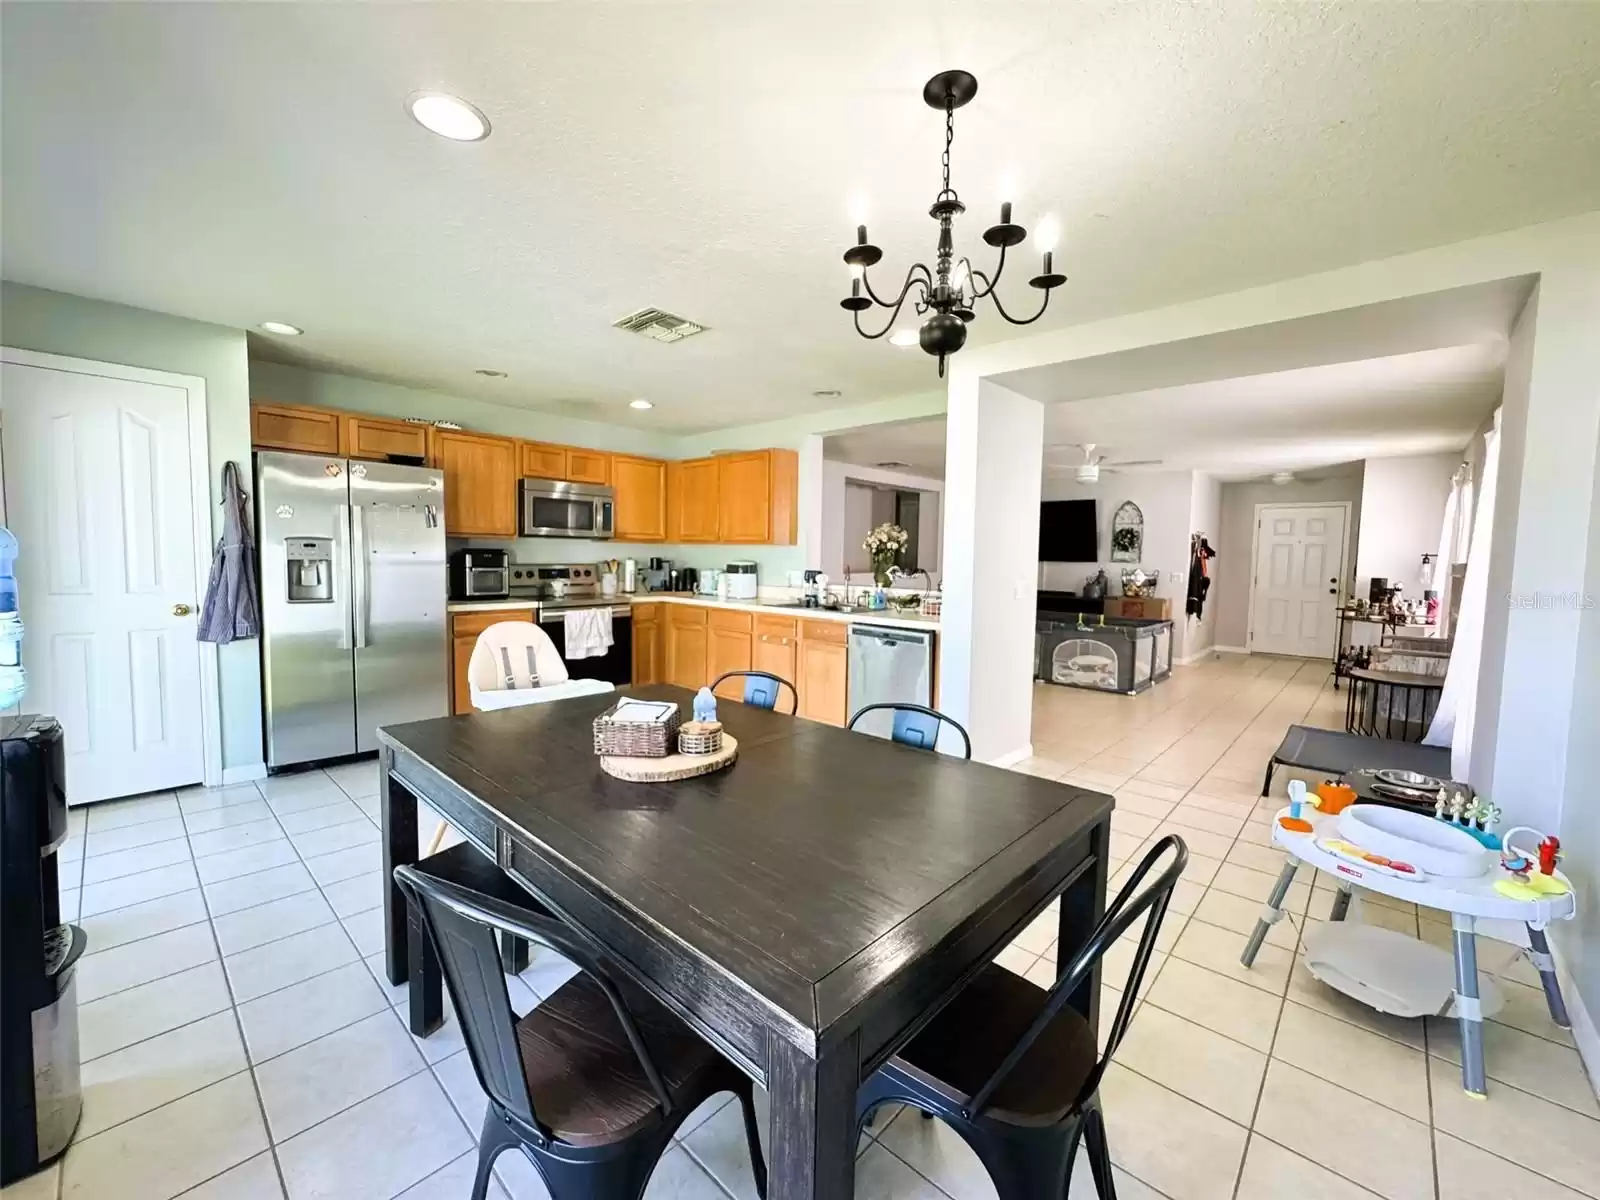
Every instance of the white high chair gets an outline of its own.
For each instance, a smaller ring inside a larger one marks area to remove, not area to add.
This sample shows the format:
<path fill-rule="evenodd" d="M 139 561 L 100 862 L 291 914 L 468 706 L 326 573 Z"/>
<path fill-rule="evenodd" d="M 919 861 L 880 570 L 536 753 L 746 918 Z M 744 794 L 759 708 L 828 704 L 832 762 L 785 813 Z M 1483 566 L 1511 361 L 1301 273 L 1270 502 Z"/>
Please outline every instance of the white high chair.
<path fill-rule="evenodd" d="M 476 710 L 487 711 L 613 691 L 615 685 L 595 679 L 571 679 L 566 665 L 549 637 L 538 625 L 527 621 L 502 621 L 488 627 L 479 636 L 468 663 L 468 675 L 471 703 Z"/>

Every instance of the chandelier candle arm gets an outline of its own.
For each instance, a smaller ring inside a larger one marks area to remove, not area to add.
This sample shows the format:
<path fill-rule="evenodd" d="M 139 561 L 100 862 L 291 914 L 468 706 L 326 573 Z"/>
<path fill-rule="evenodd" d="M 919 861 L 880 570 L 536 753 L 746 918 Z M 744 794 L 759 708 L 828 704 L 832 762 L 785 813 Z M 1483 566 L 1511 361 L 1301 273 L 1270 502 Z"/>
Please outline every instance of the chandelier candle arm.
<path fill-rule="evenodd" d="M 839 305 L 854 314 L 853 322 L 859 335 L 873 341 L 889 333 L 914 284 L 921 287 L 913 307 L 922 320 L 917 339 L 923 350 L 938 359 L 939 375 L 944 376 L 945 359 L 965 346 L 966 325 L 977 318 L 972 306 L 984 297 L 992 300 L 999 315 L 1010 324 L 1025 325 L 1038 320 L 1048 308 L 1050 292 L 1067 280 L 1053 269 L 1054 223 L 1047 221 L 1041 273 L 1028 280 L 1031 286 L 1044 292 L 1039 310 L 1030 317 L 1014 317 L 1004 309 L 996 290 L 1006 263 L 1007 249 L 1026 240 L 1029 231 L 1012 221 L 1013 205 L 1008 199 L 1000 205 L 1000 221 L 983 232 L 983 242 L 999 251 L 992 276 L 973 267 L 968 256 L 956 254 L 954 220 L 967 210 L 951 183 L 950 158 L 954 137 L 954 111 L 971 101 L 977 92 L 977 81 L 969 72 L 954 70 L 935 75 L 924 87 L 923 98 L 930 107 L 943 111 L 946 119 L 941 159 L 942 187 L 928 213 L 939 224 L 933 268 L 918 261 L 909 268 L 902 286 L 892 301 L 878 295 L 867 278 L 867 269 L 882 260 L 883 250 L 869 242 L 865 224 L 857 225 L 856 242 L 842 256 L 853 272 L 851 292 Z M 876 334 L 861 327 L 860 313 L 875 305 L 892 310 L 888 324 Z"/>

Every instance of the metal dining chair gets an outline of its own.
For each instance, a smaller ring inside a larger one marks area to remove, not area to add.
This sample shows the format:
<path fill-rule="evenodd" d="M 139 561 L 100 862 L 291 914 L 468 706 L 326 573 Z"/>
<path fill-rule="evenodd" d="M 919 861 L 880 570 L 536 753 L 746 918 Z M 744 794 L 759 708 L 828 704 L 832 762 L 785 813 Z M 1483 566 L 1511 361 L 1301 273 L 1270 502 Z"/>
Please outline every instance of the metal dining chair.
<path fill-rule="evenodd" d="M 932 708 L 907 702 L 881 702 L 862 706 L 851 717 L 846 728 L 853 730 L 864 716 L 875 711 L 888 710 L 894 713 L 890 737 L 896 742 L 916 748 L 932 750 L 936 748 L 942 725 L 949 725 L 960 735 L 963 745 L 962 759 L 971 760 L 971 744 L 969 735 L 960 723 Z"/>
<path fill-rule="evenodd" d="M 1002 1200 L 1065 1200 L 1078 1143 L 1084 1141 L 1099 1200 L 1116 1200 L 1098 1085 L 1126 1031 L 1175 885 L 1188 861 L 1187 848 L 1179 836 L 1167 835 L 1144 858 L 1049 991 L 991 962 L 909 1043 L 865 1082 L 858 1093 L 858 1119 L 863 1124 L 877 1106 L 902 1103 L 946 1121 L 978 1155 Z M 1103 1053 L 1097 1054 L 1095 1029 L 1069 1002 L 1113 944 L 1142 917 L 1144 922 L 1128 978 Z M 1138 889 L 1168 850 L 1173 856 L 1148 886 Z"/>
<path fill-rule="evenodd" d="M 713 692 L 726 680 L 740 677 L 744 678 L 743 703 L 768 710 L 775 710 L 783 688 L 787 688 L 791 697 L 791 714 L 798 711 L 798 694 L 793 684 L 779 676 L 768 672 L 752 670 L 734 670 L 720 675 L 710 684 Z"/>
<path fill-rule="evenodd" d="M 734 1092 L 742 1107 L 757 1193 L 765 1198 L 767 1179 L 757 1129 L 751 1081 L 665 1007 L 611 969 L 596 949 L 466 843 L 394 872 L 435 949 L 478 1081 L 488 1098 L 471 1200 L 484 1200 L 499 1153 L 517 1147 L 528 1156 L 553 1200 L 638 1200 L 679 1126 L 700 1104 L 719 1092 Z M 561 954 L 580 968 L 578 974 L 520 1020 L 511 1008 L 493 937 L 496 930 Z M 485 881 L 485 865 L 504 882 Z"/>

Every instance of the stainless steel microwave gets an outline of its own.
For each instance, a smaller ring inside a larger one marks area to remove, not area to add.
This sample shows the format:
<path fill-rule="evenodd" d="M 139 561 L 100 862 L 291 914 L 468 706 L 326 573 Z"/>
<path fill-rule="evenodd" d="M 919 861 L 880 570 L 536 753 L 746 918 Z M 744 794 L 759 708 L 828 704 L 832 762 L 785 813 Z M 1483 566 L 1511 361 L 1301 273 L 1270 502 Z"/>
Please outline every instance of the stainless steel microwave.
<path fill-rule="evenodd" d="M 608 487 L 554 480 L 525 478 L 519 481 L 519 535 L 525 537 L 561 537 L 595 539 L 611 539 L 614 535 L 614 491 Z"/>

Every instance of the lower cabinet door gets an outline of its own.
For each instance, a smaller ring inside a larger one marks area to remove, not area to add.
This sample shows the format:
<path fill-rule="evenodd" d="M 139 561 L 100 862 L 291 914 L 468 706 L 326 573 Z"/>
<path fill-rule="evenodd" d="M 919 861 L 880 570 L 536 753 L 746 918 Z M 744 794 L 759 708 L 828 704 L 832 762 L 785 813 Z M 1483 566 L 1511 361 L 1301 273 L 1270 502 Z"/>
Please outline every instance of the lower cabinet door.
<path fill-rule="evenodd" d="M 801 716 L 842 727 L 847 719 L 847 650 L 845 646 L 830 642 L 804 640 L 800 643 L 798 664 Z"/>
<path fill-rule="evenodd" d="M 696 690 L 710 681 L 707 672 L 708 648 L 708 631 L 705 625 L 688 625 L 676 624 L 669 621 L 667 625 L 667 638 L 666 673 L 670 683 L 682 687 Z"/>

